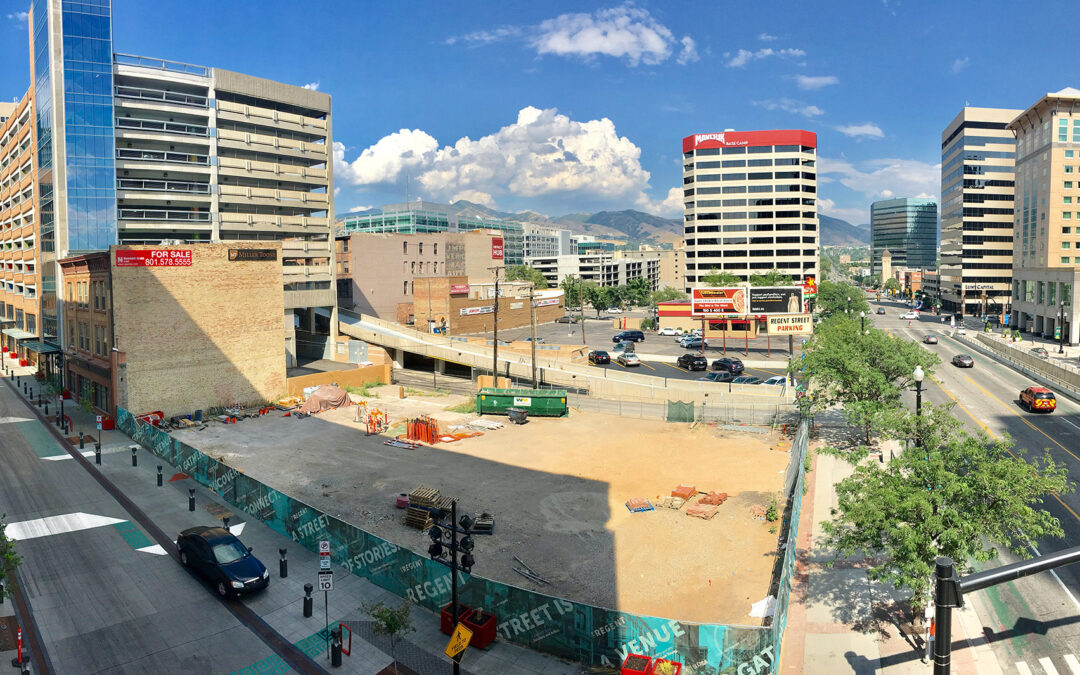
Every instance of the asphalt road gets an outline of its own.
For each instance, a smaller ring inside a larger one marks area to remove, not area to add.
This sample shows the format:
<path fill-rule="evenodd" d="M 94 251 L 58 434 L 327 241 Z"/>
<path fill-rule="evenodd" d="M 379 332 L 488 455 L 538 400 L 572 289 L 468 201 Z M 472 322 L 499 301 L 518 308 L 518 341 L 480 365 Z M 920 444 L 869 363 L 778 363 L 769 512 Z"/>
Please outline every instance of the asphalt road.
<path fill-rule="evenodd" d="M 956 403 L 956 415 L 970 432 L 984 431 L 995 438 L 1012 437 L 1015 452 L 1039 458 L 1044 451 L 1067 468 L 1073 481 L 1080 481 L 1080 404 L 1059 393 L 1057 410 L 1049 414 L 1030 413 L 1018 407 L 1018 393 L 1033 383 L 1024 375 L 972 350 L 954 338 L 952 330 L 932 317 L 910 323 L 898 318 L 900 305 L 886 302 L 887 316 L 874 316 L 875 324 L 897 335 L 920 341 L 927 333 L 939 335 L 939 344 L 922 346 L 942 358 L 933 377 L 924 382 L 924 399 L 937 404 Z M 1080 653 L 1080 565 L 1061 567 L 1054 574 L 1044 573 L 981 591 L 978 600 L 991 609 L 997 624 L 983 627 L 1003 668 L 1009 673 L 1078 672 L 1066 658 Z M 1045 554 L 1080 545 L 1080 494 L 1074 492 L 1049 498 L 1043 506 L 1061 522 L 1065 537 L 1037 542 L 1036 551 Z M 972 354 L 976 362 L 973 369 L 959 369 L 948 363 L 958 353 Z M 1019 559 L 1005 552 L 1000 559 L 984 564 L 986 569 Z M 977 321 L 969 320 L 969 334 L 979 327 Z"/>

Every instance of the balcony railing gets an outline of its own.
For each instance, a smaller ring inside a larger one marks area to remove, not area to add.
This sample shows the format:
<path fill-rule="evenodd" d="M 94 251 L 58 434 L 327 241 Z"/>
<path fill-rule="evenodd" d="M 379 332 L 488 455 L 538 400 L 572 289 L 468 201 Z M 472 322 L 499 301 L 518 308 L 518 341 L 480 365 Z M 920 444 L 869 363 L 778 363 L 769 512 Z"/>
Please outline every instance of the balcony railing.
<path fill-rule="evenodd" d="M 206 137 L 210 135 L 208 126 L 165 121 L 136 118 L 117 118 L 116 123 L 117 128 L 157 131 L 162 131 L 170 133 Z"/>
<path fill-rule="evenodd" d="M 210 222 L 210 212 L 162 209 L 123 209 L 118 209 L 118 218 L 124 220 L 169 221 L 206 222 Z"/>
<path fill-rule="evenodd" d="M 208 107 L 208 97 L 148 88 L 125 86 L 115 86 L 116 96 L 120 97 L 155 102 L 160 102 L 206 108 Z"/>
<path fill-rule="evenodd" d="M 210 160 L 209 156 L 196 154 L 164 151 L 160 151 L 136 149 L 117 149 L 117 158 L 122 159 L 146 161 L 153 161 L 205 165 L 210 165 Z"/>
<path fill-rule="evenodd" d="M 128 190 L 137 190 L 202 194 L 210 194 L 210 185 L 206 183 L 148 179 L 134 179 L 122 178 L 117 180 L 117 189 Z"/>
<path fill-rule="evenodd" d="M 115 53 L 113 61 L 117 64 L 131 65 L 200 76 L 209 77 L 209 71 L 207 67 L 160 59 Z"/>

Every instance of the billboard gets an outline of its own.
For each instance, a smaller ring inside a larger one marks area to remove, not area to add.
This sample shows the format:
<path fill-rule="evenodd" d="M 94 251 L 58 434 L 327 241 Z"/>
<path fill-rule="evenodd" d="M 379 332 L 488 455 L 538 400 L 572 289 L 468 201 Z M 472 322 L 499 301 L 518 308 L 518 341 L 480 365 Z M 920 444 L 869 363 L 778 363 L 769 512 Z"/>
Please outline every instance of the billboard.
<path fill-rule="evenodd" d="M 753 314 L 764 314 L 768 315 L 783 314 L 799 314 L 804 311 L 803 288 L 798 286 L 768 287 L 753 287 L 749 288 L 749 312 Z"/>
<path fill-rule="evenodd" d="M 129 250 L 117 249 L 116 253 L 115 266 L 120 267 L 139 267 L 152 266 L 156 267 L 179 266 L 192 266 L 192 253 L 190 249 L 151 249 L 147 250 L 141 249 Z"/>
<path fill-rule="evenodd" d="M 462 308 L 460 310 L 460 316 L 466 316 L 493 313 L 494 311 L 494 305 L 490 306 L 478 306 Z"/>
<path fill-rule="evenodd" d="M 746 287 L 729 287 L 727 288 L 702 288 L 692 289 L 691 298 L 691 316 L 740 315 L 745 315 L 748 310 Z"/>
<path fill-rule="evenodd" d="M 470 292 L 470 288 L 469 284 L 451 284 L 449 290 L 449 294 L 454 295 L 463 294 L 467 294 Z"/>
<path fill-rule="evenodd" d="M 504 258 L 504 246 L 502 237 L 492 237 L 492 259 L 501 260 Z"/>
<path fill-rule="evenodd" d="M 807 335 L 812 334 L 812 315 L 808 314 L 797 314 L 793 315 L 774 315 L 768 317 L 767 326 L 767 331 L 769 335 Z"/>

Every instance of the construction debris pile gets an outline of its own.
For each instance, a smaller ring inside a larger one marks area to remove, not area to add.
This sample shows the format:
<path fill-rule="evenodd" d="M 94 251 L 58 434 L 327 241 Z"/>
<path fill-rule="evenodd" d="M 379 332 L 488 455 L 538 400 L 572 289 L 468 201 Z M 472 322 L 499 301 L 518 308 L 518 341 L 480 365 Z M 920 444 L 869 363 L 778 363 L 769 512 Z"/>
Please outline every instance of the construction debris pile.
<path fill-rule="evenodd" d="M 655 506 L 647 499 L 639 497 L 629 499 L 625 504 L 630 513 L 640 513 L 654 510 L 658 507 L 679 511 L 694 499 L 700 496 L 695 503 L 689 505 L 685 511 L 686 515 L 708 520 L 715 516 L 720 507 L 728 498 L 728 494 L 711 491 L 706 492 L 698 491 L 694 484 L 681 484 L 671 491 L 670 496 L 658 497 Z"/>

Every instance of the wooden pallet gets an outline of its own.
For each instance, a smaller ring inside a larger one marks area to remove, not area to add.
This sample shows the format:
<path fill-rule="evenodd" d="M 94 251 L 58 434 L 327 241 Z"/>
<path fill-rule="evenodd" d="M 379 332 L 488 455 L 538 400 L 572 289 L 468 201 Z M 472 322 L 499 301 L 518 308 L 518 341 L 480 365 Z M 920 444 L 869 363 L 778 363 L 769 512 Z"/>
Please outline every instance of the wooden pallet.
<path fill-rule="evenodd" d="M 405 521 L 405 525 L 419 530 L 424 531 L 431 527 L 433 523 L 430 512 L 422 508 L 410 506 L 406 512 Z"/>
<path fill-rule="evenodd" d="M 420 486 L 409 493 L 410 506 L 416 506 L 432 508 L 437 506 L 440 495 L 438 490 Z"/>
<path fill-rule="evenodd" d="M 686 500 L 678 497 L 661 497 L 656 504 L 659 507 L 677 510 L 681 509 L 686 502 Z"/>

